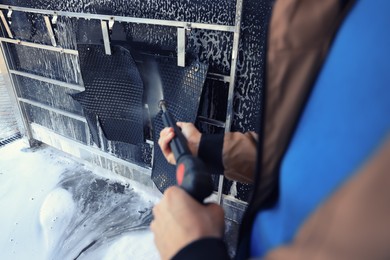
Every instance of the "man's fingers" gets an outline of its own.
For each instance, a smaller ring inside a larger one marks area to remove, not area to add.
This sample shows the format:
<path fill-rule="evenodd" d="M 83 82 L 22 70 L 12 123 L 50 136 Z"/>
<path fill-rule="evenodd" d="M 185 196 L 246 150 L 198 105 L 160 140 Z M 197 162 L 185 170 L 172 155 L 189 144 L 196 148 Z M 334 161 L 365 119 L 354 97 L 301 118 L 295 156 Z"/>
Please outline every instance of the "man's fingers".
<path fill-rule="evenodd" d="M 169 145 L 169 143 L 172 139 L 175 133 L 166 131 L 165 133 L 161 132 L 160 137 L 158 141 L 159 146 L 162 148 L 163 152 L 170 152 Z"/>
<path fill-rule="evenodd" d="M 160 133 L 160 137 L 159 140 L 167 140 L 165 139 L 169 138 L 170 135 L 174 134 L 174 131 L 172 127 L 168 127 L 164 128 Z"/>
<path fill-rule="evenodd" d="M 160 132 L 160 137 L 158 141 L 158 143 L 164 156 L 169 163 L 174 164 L 175 164 L 174 156 L 170 148 L 169 143 L 173 138 L 174 136 L 174 132 L 173 128 L 169 127 L 165 128 Z"/>
<path fill-rule="evenodd" d="M 171 259 L 181 249 L 192 242 L 205 237 L 222 237 L 224 226 L 223 211 L 221 207 L 215 204 L 204 205 L 199 203 L 195 200 L 181 188 L 177 186 L 173 186 L 165 190 L 162 200 L 153 208 L 154 219 L 150 227 L 153 232 L 156 246 L 162 259 Z"/>

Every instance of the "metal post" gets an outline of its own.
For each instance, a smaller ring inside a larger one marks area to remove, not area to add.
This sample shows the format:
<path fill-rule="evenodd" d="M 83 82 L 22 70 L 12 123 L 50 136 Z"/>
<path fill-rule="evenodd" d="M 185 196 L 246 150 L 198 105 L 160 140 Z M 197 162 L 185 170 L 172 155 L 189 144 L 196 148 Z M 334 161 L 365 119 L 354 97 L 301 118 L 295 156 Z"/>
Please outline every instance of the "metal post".
<path fill-rule="evenodd" d="M 55 47 L 50 45 L 46 45 L 35 43 L 24 41 L 19 40 L 0 37 L 0 41 L 17 45 L 25 46 L 30 47 L 52 51 L 68 54 L 74 55 L 78 55 L 78 51 L 76 50 L 69 49 L 65 49 L 61 47 Z"/>
<path fill-rule="evenodd" d="M 45 110 L 50 111 L 54 113 L 62 115 L 82 122 L 87 123 L 85 117 L 60 109 L 55 108 L 32 100 L 22 98 L 18 98 L 18 101 L 31 105 L 37 107 L 41 108 Z"/>
<path fill-rule="evenodd" d="M 5 30 L 6 28 L 7 33 L 10 38 L 13 38 L 13 35 L 8 24 L 8 22 L 4 15 L 2 10 L 0 10 L 0 17 L 3 23 Z"/>
<path fill-rule="evenodd" d="M 195 29 L 201 29 L 221 31 L 231 32 L 235 32 L 235 26 L 224 25 L 218 24 L 196 23 L 192 23 L 184 21 L 163 20 L 159 19 L 153 19 L 133 17 L 119 16 L 114 16 L 99 14 L 85 13 L 81 13 L 64 11 L 60 11 L 41 9 L 29 8 L 25 7 L 11 6 L 0 4 L 0 9 L 4 9 L 6 10 L 11 9 L 14 11 L 26 12 L 47 15 L 54 15 L 73 18 L 92 19 L 109 21 L 109 20 L 113 19 L 118 22 L 134 23 L 139 24 L 161 25 L 164 26 L 180 27 L 184 28 L 189 27 Z"/>
<path fill-rule="evenodd" d="M 49 36 L 51 40 L 52 45 L 55 47 L 57 46 L 57 44 L 54 33 L 50 19 L 48 16 L 44 16 L 45 23 L 48 31 Z"/>
<path fill-rule="evenodd" d="M 227 113 L 225 127 L 225 133 L 230 132 L 231 130 L 231 126 L 233 118 L 233 108 L 234 88 L 236 80 L 236 74 L 238 58 L 239 45 L 241 26 L 242 14 L 243 0 L 236 0 L 235 26 L 233 38 L 232 56 L 231 61 L 230 77 L 227 107 Z M 219 179 L 218 194 L 217 200 L 219 204 L 221 204 L 222 198 L 222 192 L 224 177 L 220 175 Z"/>
<path fill-rule="evenodd" d="M 71 89 L 78 91 L 85 91 L 85 87 L 84 87 L 80 85 L 73 84 L 45 77 L 33 74 L 15 70 L 9 70 L 9 73 L 15 75 L 17 75 L 44 82 L 59 86 L 66 88 Z"/>
<path fill-rule="evenodd" d="M 109 32 L 108 28 L 107 21 L 102 20 L 101 22 L 101 26 L 103 38 L 104 43 L 105 51 L 107 55 L 111 55 L 111 49 L 110 45 Z"/>
<path fill-rule="evenodd" d="M 177 28 L 177 65 L 181 67 L 185 67 L 185 59 L 186 37 L 186 29 L 184 28 Z"/>

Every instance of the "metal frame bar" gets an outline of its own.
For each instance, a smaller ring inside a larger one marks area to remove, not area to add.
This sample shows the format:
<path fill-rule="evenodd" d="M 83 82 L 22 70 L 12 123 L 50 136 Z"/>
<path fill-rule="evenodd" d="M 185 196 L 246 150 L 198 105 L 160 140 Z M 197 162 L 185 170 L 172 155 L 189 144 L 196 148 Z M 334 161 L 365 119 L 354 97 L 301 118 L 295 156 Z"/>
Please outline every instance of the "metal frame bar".
<path fill-rule="evenodd" d="M 177 60 L 177 65 L 181 67 L 185 67 L 185 63 L 186 47 L 186 29 L 184 28 L 177 28 Z"/>
<path fill-rule="evenodd" d="M 10 73 L 14 75 L 18 75 L 24 77 L 30 78 L 36 80 L 56 85 L 70 89 L 76 90 L 79 91 L 84 91 L 85 89 L 84 87 L 79 85 L 68 83 L 62 81 L 51 79 L 46 77 L 40 76 L 33 74 L 19 71 L 15 70 L 9 70 L 9 74 Z"/>
<path fill-rule="evenodd" d="M 82 122 L 87 123 L 87 120 L 83 117 L 76 114 L 52 107 L 38 102 L 23 98 L 18 98 L 19 101 L 25 103 L 50 111 L 55 113 L 60 114 L 67 117 L 75 119 Z"/>
<path fill-rule="evenodd" d="M 44 16 L 45 23 L 48 31 L 49 36 L 53 46 L 56 47 L 57 47 L 57 44 L 54 32 L 52 26 L 50 19 L 48 16 Z"/>
<path fill-rule="evenodd" d="M 57 11 L 51 10 L 30 8 L 14 6 L 5 5 L 1 4 L 0 9 L 26 12 L 47 15 L 55 15 L 74 18 L 92 19 L 101 20 L 106 20 L 108 21 L 113 19 L 118 22 L 136 23 L 141 24 L 158 25 L 176 27 L 188 28 L 201 29 L 222 31 L 231 32 L 235 32 L 235 26 L 222 25 L 218 24 L 195 23 L 187 22 L 166 20 L 154 19 L 132 17 L 118 16 L 104 15 L 100 14 L 82 13 L 71 12 L 65 11 Z"/>
<path fill-rule="evenodd" d="M 63 53 L 74 55 L 78 55 L 78 50 L 66 49 L 59 47 L 55 47 L 53 46 L 40 44 L 24 41 L 0 37 L 0 41 L 3 42 L 19 45 L 24 46 L 42 49 L 58 52 Z"/>
<path fill-rule="evenodd" d="M 111 55 L 110 39 L 109 38 L 108 22 L 103 20 L 101 22 L 101 26 L 103 38 L 105 50 L 105 52 L 107 55 Z"/>
<path fill-rule="evenodd" d="M 144 168 L 140 166 L 132 164 L 132 163 L 114 156 L 101 150 L 91 146 L 87 146 L 84 144 L 78 141 L 65 136 L 61 135 L 46 127 L 36 123 L 32 122 L 31 125 L 34 128 L 39 128 L 49 132 L 57 137 L 58 139 L 65 140 L 70 143 L 75 147 L 81 148 L 94 154 L 96 154 L 103 157 L 118 163 L 127 167 L 130 167 L 138 171 L 143 172 L 145 173 L 150 171 L 150 169 L 148 168 Z"/>
<path fill-rule="evenodd" d="M 239 43 L 241 30 L 242 12 L 243 4 L 243 0 L 236 0 L 236 7 L 235 28 L 233 38 L 233 46 L 231 62 L 230 76 L 229 87 L 226 118 L 225 129 L 225 133 L 230 132 L 233 118 L 233 106 L 234 90 L 236 79 L 237 64 L 238 60 Z M 219 177 L 218 194 L 218 198 L 217 202 L 221 205 L 222 197 L 222 193 L 224 178 L 222 175 Z"/>
<path fill-rule="evenodd" d="M 230 79 L 229 85 L 228 102 L 227 111 L 226 128 L 226 132 L 229 132 L 231 128 L 233 113 L 233 106 L 234 88 L 236 80 L 236 74 L 238 58 L 239 44 L 240 35 L 241 27 L 241 18 L 243 0 L 237 0 L 236 13 L 236 27 L 234 32 L 233 41 L 233 46 L 231 62 Z"/>
<path fill-rule="evenodd" d="M 2 10 L 0 10 L 0 17 L 7 32 L 7 33 L 10 38 L 13 38 L 13 35 L 8 24 L 8 22 L 4 15 Z"/>

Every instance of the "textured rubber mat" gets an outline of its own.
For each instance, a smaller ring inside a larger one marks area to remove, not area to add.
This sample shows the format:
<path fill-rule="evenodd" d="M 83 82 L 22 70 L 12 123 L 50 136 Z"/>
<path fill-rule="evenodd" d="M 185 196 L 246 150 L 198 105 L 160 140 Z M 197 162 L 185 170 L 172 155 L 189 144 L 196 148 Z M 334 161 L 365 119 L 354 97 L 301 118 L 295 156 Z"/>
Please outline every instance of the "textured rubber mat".
<path fill-rule="evenodd" d="M 167 107 L 169 111 L 177 121 L 194 122 L 196 118 L 200 99 L 208 68 L 208 65 L 197 61 L 194 61 L 184 68 L 178 67 L 175 58 L 165 58 L 159 60 L 159 71 L 163 88 L 164 99 L 167 103 Z M 175 167 L 167 163 L 157 143 L 160 131 L 164 128 L 160 113 L 153 119 L 154 139 L 155 146 L 154 151 L 154 158 L 152 172 L 152 179 L 158 188 L 162 193 L 167 188 L 176 184 L 175 171 Z"/>
<path fill-rule="evenodd" d="M 112 55 L 105 55 L 104 45 L 79 44 L 78 47 L 81 70 L 85 88 L 84 92 L 72 95 L 82 106 L 90 129 L 93 141 L 100 147 L 100 140 L 98 134 L 98 125 L 100 125 L 106 138 L 113 141 L 119 141 L 134 144 L 144 143 L 143 128 L 143 110 L 142 106 L 143 90 L 143 83 L 136 65 L 129 51 L 121 46 L 111 46 L 112 50 Z"/>

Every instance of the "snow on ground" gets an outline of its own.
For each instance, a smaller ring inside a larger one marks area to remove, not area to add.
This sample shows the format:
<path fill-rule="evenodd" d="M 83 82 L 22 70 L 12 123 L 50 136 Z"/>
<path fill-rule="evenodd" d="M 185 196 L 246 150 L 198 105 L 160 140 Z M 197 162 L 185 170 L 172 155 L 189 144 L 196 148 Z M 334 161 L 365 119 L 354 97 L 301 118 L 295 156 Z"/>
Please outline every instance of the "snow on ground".
<path fill-rule="evenodd" d="M 88 166 L 76 161 L 63 153 L 47 146 L 31 149 L 21 140 L 0 148 L 0 259 L 27 259 L 31 260 L 60 259 L 101 259 L 105 260 L 122 259 L 159 259 L 158 255 L 153 242 L 153 236 L 149 229 L 149 224 L 152 218 L 151 209 L 154 204 L 159 199 L 159 195 L 144 186 L 96 167 Z"/>

